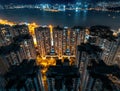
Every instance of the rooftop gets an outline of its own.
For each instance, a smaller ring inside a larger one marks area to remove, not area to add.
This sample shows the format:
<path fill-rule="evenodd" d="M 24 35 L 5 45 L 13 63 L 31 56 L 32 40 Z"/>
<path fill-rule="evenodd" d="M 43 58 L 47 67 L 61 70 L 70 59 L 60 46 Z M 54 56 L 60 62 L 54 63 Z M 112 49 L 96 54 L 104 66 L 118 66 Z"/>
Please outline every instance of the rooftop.
<path fill-rule="evenodd" d="M 105 88 L 109 89 L 108 90 L 108 91 L 112 91 L 114 90 L 113 89 L 114 89 L 117 87 L 116 84 L 115 86 L 113 82 L 109 77 L 109 75 L 111 75 L 117 78 L 117 79 L 120 79 L 120 68 L 119 67 L 115 65 L 109 66 L 104 63 L 103 60 L 99 61 L 99 63 L 98 63 L 93 60 L 92 59 L 92 63 L 91 61 L 92 65 L 90 65 L 87 67 L 88 71 L 93 78 L 101 80 L 104 87 Z M 119 90 L 115 90 L 114 91 L 117 91 Z M 120 80 L 116 80 L 118 81 Z M 114 88 L 112 87 L 114 86 Z"/>
<path fill-rule="evenodd" d="M 38 73 L 38 68 L 39 70 L 38 66 L 36 66 L 35 60 L 29 60 L 31 61 L 26 60 L 22 60 L 24 61 L 19 65 L 14 65 L 10 67 L 8 71 L 5 75 L 6 80 L 8 80 L 8 85 L 7 83 L 6 88 L 11 88 L 13 86 L 20 87 L 24 85 L 23 83 L 28 79 L 25 78 L 29 78 L 35 75 L 36 73 L 37 71 Z"/>
<path fill-rule="evenodd" d="M 16 28 L 25 28 L 23 27 L 28 28 L 28 26 L 24 24 L 22 25 L 15 25 L 11 27 Z"/>
<path fill-rule="evenodd" d="M 6 27 L 10 27 L 10 25 L 6 25 L 0 24 L 0 28 Z"/>
<path fill-rule="evenodd" d="M 102 52 L 102 49 L 98 46 L 93 45 L 89 43 L 81 43 L 81 45 L 78 45 L 77 49 L 79 50 L 77 51 L 84 51 L 88 53 L 89 54 L 93 53 L 96 54 L 98 52 Z"/>
<path fill-rule="evenodd" d="M 43 27 L 39 26 L 41 27 L 34 28 L 40 31 L 42 31 L 48 29 L 49 31 L 49 28 L 47 27 Z"/>
<path fill-rule="evenodd" d="M 5 54 L 3 55 L 8 54 L 9 54 L 9 53 L 14 51 L 18 51 L 20 47 L 18 44 L 13 43 L 7 46 L 4 46 L 0 47 L 0 55 Z"/>
<path fill-rule="evenodd" d="M 30 61 L 26 59 L 24 60 L 23 61 L 20 65 L 14 65 L 10 67 L 8 72 L 7 72 L 6 76 L 10 77 L 10 76 L 14 77 L 13 76 L 17 77 L 15 76 L 20 76 L 29 75 L 33 73 L 35 72 L 33 71 L 37 71 L 35 70 L 36 68 L 35 64 L 36 66 L 35 60 L 30 60 Z M 21 73 L 22 73 L 22 74 L 21 75 Z"/>
<path fill-rule="evenodd" d="M 75 66 L 64 65 L 59 61 L 61 60 L 55 60 L 58 61 L 56 66 L 51 66 L 49 67 L 46 75 L 48 76 L 46 77 L 58 77 L 56 76 L 65 77 L 70 77 L 77 78 L 75 77 L 79 78 L 80 76 L 79 69 Z M 65 62 L 69 60 L 65 59 Z"/>
<path fill-rule="evenodd" d="M 113 36 L 113 31 L 111 31 L 110 27 L 106 26 L 97 25 L 95 26 L 90 27 L 89 32 L 90 30 L 90 35 L 94 36 L 98 36 L 104 39 L 106 39 L 110 41 L 115 41 L 117 37 Z"/>
<path fill-rule="evenodd" d="M 90 72 L 94 72 L 93 73 L 102 75 L 111 74 L 118 77 L 119 79 L 120 77 L 120 69 L 117 65 L 113 65 L 109 66 L 104 63 L 102 59 L 99 63 L 93 62 L 92 61 L 92 66 L 88 66 L 88 70 L 90 70 Z"/>
<path fill-rule="evenodd" d="M 59 26 L 57 26 L 52 29 L 61 30 L 65 29 Z"/>
<path fill-rule="evenodd" d="M 20 42 L 24 40 L 27 40 L 32 39 L 32 36 L 28 34 L 24 34 L 17 36 L 12 39 L 16 42 Z"/>

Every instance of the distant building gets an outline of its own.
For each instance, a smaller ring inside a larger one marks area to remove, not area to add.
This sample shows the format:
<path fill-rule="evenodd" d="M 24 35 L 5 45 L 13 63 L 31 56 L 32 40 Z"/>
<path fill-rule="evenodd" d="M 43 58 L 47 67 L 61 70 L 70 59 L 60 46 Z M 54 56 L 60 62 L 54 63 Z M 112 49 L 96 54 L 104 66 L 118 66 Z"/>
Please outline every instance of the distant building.
<path fill-rule="evenodd" d="M 65 11 L 66 10 L 66 6 L 62 4 L 58 6 L 58 10 L 61 11 Z"/>
<path fill-rule="evenodd" d="M 10 67 L 8 72 L 5 74 L 5 78 L 7 82 L 5 89 L 9 91 L 14 91 L 12 90 L 17 91 L 44 91 L 43 84 L 42 82 L 40 70 L 38 66 L 36 66 L 36 64 L 35 60 L 29 60 L 31 61 L 25 60 L 19 65 L 14 65 Z"/>
<path fill-rule="evenodd" d="M 47 74 L 46 72 L 47 77 L 48 87 L 48 91 L 78 91 L 80 84 L 80 74 L 78 68 L 75 66 L 69 66 L 69 60 L 65 59 L 67 60 L 63 62 L 66 62 L 62 64 L 61 61 L 62 60 L 55 60 L 57 61 L 56 66 L 50 66 L 48 69 Z"/>

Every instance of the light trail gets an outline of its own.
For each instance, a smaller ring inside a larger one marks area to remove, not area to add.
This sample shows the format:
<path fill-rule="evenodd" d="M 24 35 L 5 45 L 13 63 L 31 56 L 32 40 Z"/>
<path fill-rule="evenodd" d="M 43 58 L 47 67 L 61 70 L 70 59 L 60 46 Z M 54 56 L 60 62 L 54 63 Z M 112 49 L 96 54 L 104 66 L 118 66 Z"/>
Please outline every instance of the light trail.
<path fill-rule="evenodd" d="M 39 26 L 35 23 L 30 23 L 29 25 L 28 23 L 29 33 L 32 35 L 33 39 L 33 40 L 35 47 L 37 46 L 37 42 L 35 34 L 35 28 Z"/>
<path fill-rule="evenodd" d="M 53 26 L 51 25 L 49 25 L 50 30 L 51 42 L 51 46 L 55 45 L 54 44 L 53 41 Z"/>

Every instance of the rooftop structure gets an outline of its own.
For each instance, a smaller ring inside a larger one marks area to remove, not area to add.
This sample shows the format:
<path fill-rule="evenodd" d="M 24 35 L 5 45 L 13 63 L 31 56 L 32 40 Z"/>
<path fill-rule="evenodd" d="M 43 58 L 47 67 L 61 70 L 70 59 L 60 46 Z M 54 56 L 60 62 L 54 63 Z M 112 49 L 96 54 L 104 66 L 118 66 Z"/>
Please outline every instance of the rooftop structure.
<path fill-rule="evenodd" d="M 117 65 L 109 66 L 106 65 L 102 59 L 99 63 L 95 62 L 95 60 L 91 60 L 90 65 L 88 65 L 87 69 L 89 73 L 89 75 L 93 78 L 95 82 L 98 82 L 98 84 L 95 83 L 92 87 L 94 87 L 90 89 L 95 89 L 95 88 L 99 90 L 97 91 L 100 91 L 100 89 L 103 91 L 107 91 L 104 89 L 107 89 L 109 91 L 119 91 L 120 90 L 120 86 L 119 82 L 120 76 L 119 71 L 120 73 L 120 69 Z M 99 87 L 97 88 L 94 86 L 99 85 Z M 102 85 L 100 87 L 100 83 L 101 81 Z"/>
<path fill-rule="evenodd" d="M 67 91 L 65 90 L 69 91 L 73 91 L 71 90 L 78 91 L 80 84 L 80 74 L 78 68 L 75 66 L 69 66 L 69 64 L 65 64 L 70 62 L 66 58 L 64 62 L 66 62 L 64 63 L 61 62 L 61 60 L 55 60 L 57 61 L 56 66 L 50 66 L 48 69 L 47 74 L 46 72 L 48 84 L 49 89 L 47 90 L 49 91 L 53 91 L 55 90 L 60 91 L 60 90 Z"/>
<path fill-rule="evenodd" d="M 103 59 L 105 63 L 109 65 L 112 65 L 116 62 L 113 62 L 113 60 L 115 56 L 114 54 L 116 54 L 117 49 L 118 51 L 119 42 L 120 44 L 120 39 L 118 35 L 120 35 L 114 31 L 112 31 L 110 27 L 106 26 L 97 25 L 95 26 L 90 27 L 90 29 L 88 31 L 87 36 L 86 34 L 87 38 L 87 42 L 92 43 L 90 44 L 94 44 L 100 47 L 103 51 L 102 57 L 101 55 L 102 61 Z"/>
<path fill-rule="evenodd" d="M 113 34 L 113 31 L 111 31 L 110 27 L 106 26 L 103 26 L 98 25 L 90 27 L 89 32 L 90 30 L 90 35 L 95 36 L 102 37 L 100 38 L 106 39 L 110 41 L 115 41 L 117 37 L 116 38 Z"/>
<path fill-rule="evenodd" d="M 18 51 L 20 49 L 20 45 L 13 43 L 7 46 L 2 46 L 0 49 L 0 54 L 3 55 L 9 54 L 11 52 Z"/>
<path fill-rule="evenodd" d="M 32 91 L 32 90 L 39 91 L 43 91 L 42 82 L 40 70 L 38 66 L 36 66 L 35 60 L 29 60 L 31 61 L 25 60 L 19 65 L 14 65 L 9 68 L 9 70 L 5 75 L 6 81 L 8 82 L 6 86 L 6 89 L 13 90 L 13 89 L 18 90 L 20 90 L 29 91 L 27 90 Z"/>

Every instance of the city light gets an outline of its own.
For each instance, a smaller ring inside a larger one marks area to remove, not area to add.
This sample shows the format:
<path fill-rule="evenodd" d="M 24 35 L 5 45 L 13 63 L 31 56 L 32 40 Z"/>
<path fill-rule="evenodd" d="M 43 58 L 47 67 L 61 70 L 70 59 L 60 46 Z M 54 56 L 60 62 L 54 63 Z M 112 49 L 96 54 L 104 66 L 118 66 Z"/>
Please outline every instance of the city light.
<path fill-rule="evenodd" d="M 53 40 L 54 42 L 53 37 L 53 26 L 51 25 L 49 25 L 51 38 L 51 45 L 53 46 L 54 45 Z"/>
<path fill-rule="evenodd" d="M 78 12 L 78 8 L 77 7 L 75 11 Z"/>
<path fill-rule="evenodd" d="M 118 35 L 119 34 L 114 32 L 113 35 L 113 36 L 117 37 Z"/>
<path fill-rule="evenodd" d="M 86 34 L 89 35 L 90 33 L 90 32 L 87 28 L 86 30 Z"/>
<path fill-rule="evenodd" d="M 29 24 L 28 25 L 29 31 L 33 38 L 34 44 L 36 48 L 37 44 L 37 43 L 35 35 L 35 28 L 39 26 L 34 22 Z"/>
<path fill-rule="evenodd" d="M 35 34 L 34 29 L 39 26 L 34 22 L 33 23 L 29 23 L 28 25 L 30 34 L 33 35 Z"/>
<path fill-rule="evenodd" d="M 12 26 L 16 24 L 13 22 L 11 22 L 7 20 L 0 19 L 0 24 L 4 24 Z"/>

